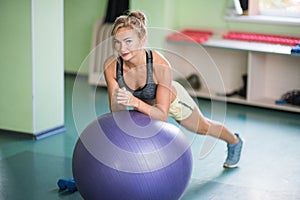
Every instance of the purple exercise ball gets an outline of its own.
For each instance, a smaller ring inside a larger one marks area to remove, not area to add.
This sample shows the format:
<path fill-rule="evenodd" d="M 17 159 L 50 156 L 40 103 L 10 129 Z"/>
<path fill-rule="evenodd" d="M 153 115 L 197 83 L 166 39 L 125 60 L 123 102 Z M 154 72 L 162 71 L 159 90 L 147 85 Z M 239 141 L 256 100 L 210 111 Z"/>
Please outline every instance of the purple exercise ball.
<path fill-rule="evenodd" d="M 97 199 L 112 200 L 120 199 L 125 200 L 158 199 L 177 200 L 182 196 L 190 180 L 192 169 L 192 155 L 189 143 L 179 128 L 170 123 L 153 119 L 137 111 L 121 111 L 102 115 L 87 126 L 80 136 L 75 146 L 73 154 L 72 164 L 73 176 L 79 192 L 84 199 L 91 200 Z"/>

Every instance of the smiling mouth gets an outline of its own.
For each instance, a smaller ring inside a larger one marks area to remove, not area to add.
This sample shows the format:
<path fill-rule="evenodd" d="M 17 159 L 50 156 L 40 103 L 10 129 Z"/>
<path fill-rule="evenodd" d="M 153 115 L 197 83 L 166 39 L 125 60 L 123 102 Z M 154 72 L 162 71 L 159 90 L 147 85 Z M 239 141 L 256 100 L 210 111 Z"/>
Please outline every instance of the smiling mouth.
<path fill-rule="evenodd" d="M 123 53 L 121 54 L 123 58 L 124 57 L 128 55 L 130 53 Z"/>

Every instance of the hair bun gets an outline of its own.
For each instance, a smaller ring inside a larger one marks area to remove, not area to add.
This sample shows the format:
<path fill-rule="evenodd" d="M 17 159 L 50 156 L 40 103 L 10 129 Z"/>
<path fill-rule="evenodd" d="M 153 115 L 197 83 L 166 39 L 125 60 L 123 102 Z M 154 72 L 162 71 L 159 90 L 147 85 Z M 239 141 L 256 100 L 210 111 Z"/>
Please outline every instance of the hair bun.
<path fill-rule="evenodd" d="M 113 28 L 111 34 L 113 36 L 115 36 L 116 32 L 121 28 L 126 27 L 128 27 L 135 30 L 138 34 L 141 39 L 145 37 L 147 35 L 146 24 L 146 17 L 144 13 L 140 11 L 134 11 L 124 15 L 122 15 L 117 18 L 116 19 L 114 23 Z"/>
<path fill-rule="evenodd" d="M 134 12 L 130 12 L 128 16 L 129 17 L 134 17 L 138 19 L 142 22 L 145 27 L 146 25 L 146 20 L 147 22 L 145 14 L 143 12 L 139 11 L 132 11 Z"/>

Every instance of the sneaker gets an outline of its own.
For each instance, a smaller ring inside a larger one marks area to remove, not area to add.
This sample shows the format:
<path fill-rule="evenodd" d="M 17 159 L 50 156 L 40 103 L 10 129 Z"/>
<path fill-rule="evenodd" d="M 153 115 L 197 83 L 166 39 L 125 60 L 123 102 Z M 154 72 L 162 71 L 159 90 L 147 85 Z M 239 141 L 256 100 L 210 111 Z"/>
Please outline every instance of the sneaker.
<path fill-rule="evenodd" d="M 234 134 L 238 137 L 239 141 L 237 144 L 229 144 L 227 145 L 228 151 L 227 157 L 225 162 L 223 166 L 226 168 L 233 168 L 237 167 L 238 163 L 240 159 L 241 152 L 243 147 L 244 140 L 237 134 Z"/>

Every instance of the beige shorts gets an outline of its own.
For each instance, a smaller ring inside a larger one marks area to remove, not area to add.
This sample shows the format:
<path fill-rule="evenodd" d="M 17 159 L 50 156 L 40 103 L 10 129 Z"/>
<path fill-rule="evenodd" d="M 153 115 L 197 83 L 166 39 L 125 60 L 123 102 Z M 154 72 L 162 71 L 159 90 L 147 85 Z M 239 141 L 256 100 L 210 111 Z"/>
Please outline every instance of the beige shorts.
<path fill-rule="evenodd" d="M 176 89 L 177 95 L 175 100 L 170 104 L 169 115 L 170 116 L 176 120 L 179 121 L 183 120 L 189 117 L 190 116 L 197 105 L 190 95 L 188 93 L 183 86 L 181 86 L 178 82 L 174 81 L 172 82 L 172 86 Z"/>

